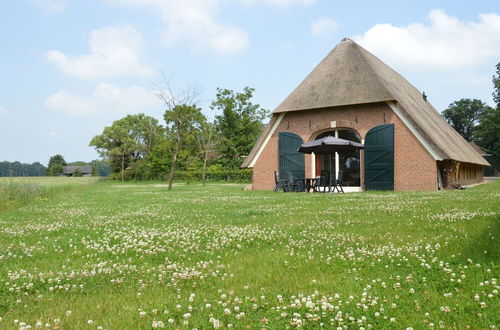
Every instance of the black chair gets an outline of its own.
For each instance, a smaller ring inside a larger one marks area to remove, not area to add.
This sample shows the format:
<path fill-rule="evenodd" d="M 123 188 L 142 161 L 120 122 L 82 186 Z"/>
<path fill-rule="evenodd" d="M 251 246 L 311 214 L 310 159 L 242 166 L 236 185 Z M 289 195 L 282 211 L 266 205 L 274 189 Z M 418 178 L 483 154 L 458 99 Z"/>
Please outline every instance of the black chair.
<path fill-rule="evenodd" d="M 297 181 L 291 172 L 284 172 L 285 178 L 286 183 L 285 184 L 286 190 L 283 191 L 296 191 L 294 192 L 300 191 L 299 185 L 299 181 Z"/>
<path fill-rule="evenodd" d="M 338 179 L 334 180 L 333 179 L 332 186 L 333 190 L 331 191 L 334 192 L 336 188 L 337 190 L 337 192 L 340 193 L 344 193 L 342 185 L 343 179 L 343 171 L 339 171 L 338 174 Z"/>
<path fill-rule="evenodd" d="M 322 170 L 320 173 L 320 177 L 316 180 L 315 185 L 315 191 L 322 191 L 318 188 L 323 188 L 323 192 L 327 192 L 327 188 L 329 193 L 331 190 L 330 171 L 326 170 Z"/>
<path fill-rule="evenodd" d="M 288 182 L 287 180 L 280 180 L 279 177 L 279 173 L 278 171 L 274 171 L 275 186 L 274 190 L 275 192 L 279 191 L 280 188 L 283 189 L 284 192 L 286 192 L 286 186 Z"/>

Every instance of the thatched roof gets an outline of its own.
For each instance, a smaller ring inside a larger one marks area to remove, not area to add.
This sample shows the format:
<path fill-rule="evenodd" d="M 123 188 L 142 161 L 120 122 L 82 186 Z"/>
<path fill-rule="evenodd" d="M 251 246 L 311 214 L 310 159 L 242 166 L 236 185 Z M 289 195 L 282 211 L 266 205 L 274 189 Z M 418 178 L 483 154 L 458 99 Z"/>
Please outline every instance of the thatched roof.
<path fill-rule="evenodd" d="M 74 174 L 77 169 L 83 174 L 92 174 L 92 167 L 90 166 L 64 166 L 63 169 L 63 174 L 65 175 L 70 174 Z"/>
<path fill-rule="evenodd" d="M 448 159 L 484 165 L 490 165 L 483 157 L 448 124 L 443 119 L 435 108 L 422 97 L 422 93 L 396 72 L 372 54 L 350 39 L 344 39 L 330 52 L 290 95 L 274 110 L 274 114 L 350 105 L 383 102 L 388 102 L 394 110 L 398 110 L 398 114 L 414 133 L 435 160 L 441 160 Z M 247 166 L 252 160 L 246 160 L 242 166 Z M 253 151 L 248 157 L 256 157 Z"/>

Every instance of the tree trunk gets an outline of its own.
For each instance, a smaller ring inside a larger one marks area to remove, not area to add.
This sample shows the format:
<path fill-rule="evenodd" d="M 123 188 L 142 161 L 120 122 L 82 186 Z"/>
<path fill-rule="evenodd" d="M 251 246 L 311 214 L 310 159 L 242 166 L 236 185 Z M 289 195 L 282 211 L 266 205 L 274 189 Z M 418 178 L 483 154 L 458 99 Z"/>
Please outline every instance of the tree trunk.
<path fill-rule="evenodd" d="M 181 146 L 177 145 L 174 153 L 172 159 L 172 163 L 170 172 L 167 180 L 168 182 L 168 190 L 172 190 L 172 184 L 176 169 L 177 157 L 180 147 Z"/>
<path fill-rule="evenodd" d="M 125 155 L 125 151 L 122 152 L 121 165 L 121 180 L 123 183 L 124 179 L 124 163 L 125 165 L 124 159 Z"/>
<path fill-rule="evenodd" d="M 205 152 L 203 163 L 202 174 L 202 178 L 203 186 L 205 186 L 206 182 L 206 171 L 207 159 L 207 155 Z"/>

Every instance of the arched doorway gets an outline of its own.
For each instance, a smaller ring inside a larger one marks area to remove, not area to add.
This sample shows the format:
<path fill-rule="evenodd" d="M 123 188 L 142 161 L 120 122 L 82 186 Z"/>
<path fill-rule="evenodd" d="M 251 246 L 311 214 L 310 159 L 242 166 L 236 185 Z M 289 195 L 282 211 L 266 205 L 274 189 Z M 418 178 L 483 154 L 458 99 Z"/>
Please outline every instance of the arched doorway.
<path fill-rule="evenodd" d="M 334 175 L 337 180 L 339 177 L 339 173 L 342 173 L 342 184 L 346 187 L 361 187 L 360 176 L 360 150 L 355 151 L 336 153 L 332 155 L 315 155 L 315 170 L 316 176 L 320 176 L 321 170 L 328 170 L 332 167 L 334 170 Z M 315 139 L 331 136 L 338 138 L 349 140 L 361 143 L 361 139 L 358 133 L 354 130 L 343 128 L 330 130 L 318 135 Z"/>

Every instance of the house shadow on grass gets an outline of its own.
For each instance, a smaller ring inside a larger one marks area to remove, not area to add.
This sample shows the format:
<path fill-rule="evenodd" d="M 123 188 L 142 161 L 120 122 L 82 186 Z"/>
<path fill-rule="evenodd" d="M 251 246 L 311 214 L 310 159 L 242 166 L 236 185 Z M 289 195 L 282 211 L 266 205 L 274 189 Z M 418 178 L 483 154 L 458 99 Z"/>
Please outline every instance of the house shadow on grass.
<path fill-rule="evenodd" d="M 490 262 L 497 263 L 500 261 L 500 216 L 496 215 L 490 219 L 489 224 L 475 237 L 471 240 L 471 244 L 463 247 L 462 254 L 464 257 L 472 259 L 474 263 Z"/>

